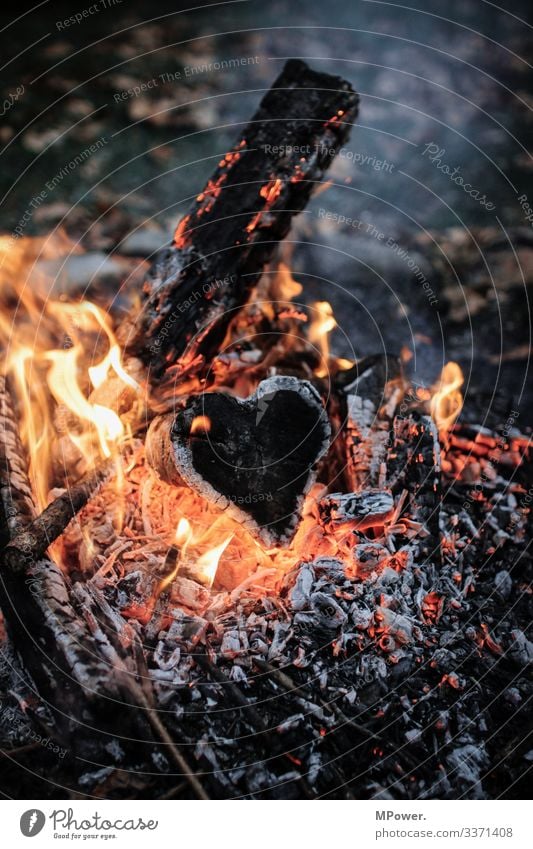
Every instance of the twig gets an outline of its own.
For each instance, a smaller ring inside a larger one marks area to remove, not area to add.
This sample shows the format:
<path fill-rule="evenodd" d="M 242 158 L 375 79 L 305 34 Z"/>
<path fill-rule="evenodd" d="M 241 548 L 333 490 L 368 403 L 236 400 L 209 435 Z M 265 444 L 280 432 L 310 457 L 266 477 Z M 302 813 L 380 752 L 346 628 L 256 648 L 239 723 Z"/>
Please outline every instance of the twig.
<path fill-rule="evenodd" d="M 166 800 L 175 798 L 180 795 L 187 785 L 187 781 L 183 781 L 171 788 L 171 789 L 157 798 L 160 800 Z"/>
<path fill-rule="evenodd" d="M 188 782 L 198 799 L 205 800 L 210 800 L 209 796 L 181 752 L 157 714 L 156 710 L 145 701 L 145 704 L 140 704 L 141 707 L 145 708 L 148 721 L 152 728 L 168 748 L 173 759 L 181 771 L 186 781 Z"/>

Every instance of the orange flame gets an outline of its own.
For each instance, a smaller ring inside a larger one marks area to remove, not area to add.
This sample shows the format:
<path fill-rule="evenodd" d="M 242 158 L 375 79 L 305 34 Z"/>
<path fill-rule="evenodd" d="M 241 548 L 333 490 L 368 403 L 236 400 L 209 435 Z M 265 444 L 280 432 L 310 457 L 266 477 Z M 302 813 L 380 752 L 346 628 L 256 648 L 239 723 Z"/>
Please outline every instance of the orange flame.
<path fill-rule="evenodd" d="M 208 433 L 211 429 L 211 422 L 208 416 L 204 415 L 200 415 L 195 417 L 192 422 L 190 430 L 190 434 L 192 435 L 200 432 L 204 433 Z"/>
<path fill-rule="evenodd" d="M 197 581 L 210 589 L 214 582 L 221 557 L 227 547 L 235 535 L 233 531 L 228 535 L 217 545 L 210 547 L 200 555 L 196 554 L 195 549 L 198 544 L 202 545 L 198 534 L 194 532 L 190 522 L 186 518 L 181 517 L 176 528 L 174 545 L 171 549 L 177 550 L 175 568 L 158 584 L 157 595 L 161 594 L 172 582 L 178 574 L 181 564 L 187 561 L 187 572 Z M 219 534 L 218 524 L 216 520 L 206 534 L 199 534 L 204 538 Z M 193 550 L 187 557 L 187 550 L 190 545 Z"/>
<path fill-rule="evenodd" d="M 99 456 L 109 457 L 118 450 L 118 442 L 128 434 L 118 414 L 108 407 L 91 401 L 91 386 L 96 389 L 104 384 L 112 370 L 124 385 L 136 390 L 140 387 L 123 367 L 120 350 L 109 319 L 103 310 L 90 302 L 70 303 L 50 297 L 56 281 L 39 266 L 39 261 L 55 256 L 70 252 L 70 242 L 63 236 L 59 239 L 23 239 L 14 242 L 8 238 L 0 239 L 0 284 L 3 307 L 0 319 L 0 345 L 6 353 L 4 367 L 7 373 L 12 375 L 21 418 L 21 437 L 28 451 L 30 477 L 38 508 L 46 507 L 54 463 L 60 460 L 71 471 L 84 472 L 76 465 L 80 460 L 88 465 Z M 107 350 L 101 355 L 103 343 Z"/>
<path fill-rule="evenodd" d="M 343 371 L 351 369 L 355 364 L 352 360 L 346 359 L 347 358 L 337 357 L 336 360 L 336 364 L 339 371 Z"/>
<path fill-rule="evenodd" d="M 190 523 L 185 517 L 180 518 L 176 531 L 175 536 L 176 543 L 184 552 L 186 547 L 192 538 L 192 529 Z"/>
<path fill-rule="evenodd" d="M 439 380 L 433 387 L 433 395 L 430 402 L 430 413 L 435 422 L 440 433 L 445 434 L 452 426 L 460 414 L 463 404 L 463 396 L 460 390 L 464 382 L 464 377 L 461 369 L 457 363 L 451 361 L 445 365 L 441 372 Z"/>
<path fill-rule="evenodd" d="M 293 278 L 291 270 L 287 264 L 283 262 L 279 262 L 275 275 L 270 288 L 270 293 L 273 300 L 290 302 L 295 297 L 299 296 L 302 292 L 303 287 L 298 281 Z"/>
<path fill-rule="evenodd" d="M 196 563 L 196 567 L 195 571 L 200 579 L 211 589 L 214 582 L 221 556 L 233 538 L 234 534 L 232 533 L 218 545 L 212 548 L 199 557 Z"/>
<path fill-rule="evenodd" d="M 318 346 L 322 358 L 322 362 L 317 372 L 317 376 L 323 377 L 327 375 L 330 352 L 329 339 L 329 334 L 337 325 L 330 302 L 324 301 L 320 301 L 313 304 L 314 315 L 309 328 L 309 340 Z"/>

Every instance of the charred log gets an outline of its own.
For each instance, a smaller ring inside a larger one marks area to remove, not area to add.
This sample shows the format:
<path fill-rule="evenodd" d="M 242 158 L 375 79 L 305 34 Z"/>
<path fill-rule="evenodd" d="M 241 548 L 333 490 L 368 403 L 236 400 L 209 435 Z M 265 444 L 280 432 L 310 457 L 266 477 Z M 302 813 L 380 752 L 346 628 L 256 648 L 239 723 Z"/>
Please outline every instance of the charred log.
<path fill-rule="evenodd" d="M 20 569 L 13 568 L 2 559 L 0 574 L 0 604 L 14 647 L 33 686 L 36 697 L 47 706 L 52 724 L 48 732 L 74 752 L 102 758 L 108 735 L 133 733 L 137 739 L 153 740 L 152 732 L 169 747 L 171 758 L 178 764 L 197 795 L 202 798 L 201 789 L 174 743 L 169 738 L 153 710 L 151 692 L 140 641 L 135 630 L 114 613 L 100 593 L 92 586 L 70 588 L 58 566 L 49 557 L 43 557 Z M 4 538 L 23 532 L 27 523 L 36 516 L 9 391 L 5 379 L 0 378 L 0 407 L 4 437 L 0 442 L 0 482 L 2 530 Z M 86 730 L 85 734 L 78 733 L 82 724 Z"/>
<path fill-rule="evenodd" d="M 109 678 L 107 668 L 91 653 L 86 628 L 70 604 L 64 578 L 57 566 L 48 558 L 43 557 L 34 561 L 24 570 L 13 570 L 4 563 L 0 575 L 0 604 L 16 649 L 24 666 L 35 683 L 39 693 L 47 703 L 58 707 L 56 718 L 58 729 L 63 738 L 70 738 L 72 730 L 72 717 L 86 718 L 90 694 L 80 699 L 80 688 L 88 685 L 100 689 Z M 0 404 L 4 439 L 0 441 L 0 489 L 2 497 L 2 521 L 3 539 L 22 532 L 35 515 L 35 510 L 23 459 L 23 451 L 5 378 L 0 379 Z"/>
<path fill-rule="evenodd" d="M 441 458 L 438 434 L 435 424 L 429 416 L 422 416 L 414 413 L 406 417 L 397 416 L 394 421 L 393 432 L 389 449 L 387 465 L 388 485 L 394 494 L 398 494 L 404 490 L 408 490 L 410 503 L 409 514 L 423 524 L 427 536 L 420 539 L 420 549 L 423 556 L 440 561 L 440 537 L 439 520 L 442 494 L 441 479 Z"/>
<path fill-rule="evenodd" d="M 329 422 L 318 393 L 308 382 L 291 377 L 279 376 L 263 381 L 253 395 L 244 400 L 222 393 L 208 393 L 190 397 L 179 414 L 157 418 L 151 425 L 146 440 L 147 457 L 151 466 L 169 483 L 187 485 L 224 510 L 268 545 L 287 544 L 296 531 L 306 494 L 315 480 L 317 464 L 329 446 L 330 430 Z"/>
<path fill-rule="evenodd" d="M 13 411 L 6 378 L 0 374 L 0 512 L 0 546 L 4 547 L 9 540 L 24 529 L 34 516 L 34 505 L 31 489 L 22 457 L 23 456 L 19 438 L 19 429 Z"/>
<path fill-rule="evenodd" d="M 286 65 L 235 146 L 222 160 L 188 215 L 182 220 L 176 232 L 174 244 L 156 261 L 145 283 L 145 305 L 133 328 L 125 328 L 124 341 L 131 352 L 138 355 L 158 373 L 182 358 L 183 367 L 199 354 L 208 361 L 215 355 L 230 320 L 247 299 L 277 243 L 286 236 L 293 216 L 304 208 L 315 186 L 348 136 L 357 112 L 358 97 L 349 84 L 340 78 L 313 71 L 303 61 L 291 60 Z"/>
<path fill-rule="evenodd" d="M 51 502 L 40 515 L 33 519 L 8 542 L 3 554 L 4 563 L 14 572 L 25 571 L 36 561 L 43 557 L 47 549 L 63 532 L 71 520 L 85 505 L 98 488 L 112 473 L 114 466 L 113 461 L 105 461 L 93 470 L 85 477 Z"/>
<path fill-rule="evenodd" d="M 367 357 L 356 363 L 352 369 L 339 373 L 336 378 L 336 387 L 341 400 L 340 409 L 344 427 L 346 474 L 348 488 L 355 491 L 364 488 L 383 487 L 386 452 L 392 418 L 404 394 L 404 381 L 399 358 L 386 354 Z"/>

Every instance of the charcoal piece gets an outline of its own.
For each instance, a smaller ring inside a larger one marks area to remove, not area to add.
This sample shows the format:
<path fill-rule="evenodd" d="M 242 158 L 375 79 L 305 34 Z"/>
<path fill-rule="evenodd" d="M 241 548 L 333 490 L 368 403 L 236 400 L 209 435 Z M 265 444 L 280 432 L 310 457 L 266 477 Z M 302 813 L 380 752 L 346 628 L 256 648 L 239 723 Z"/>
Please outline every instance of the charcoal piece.
<path fill-rule="evenodd" d="M 336 528 L 342 525 L 349 525 L 355 530 L 363 530 L 382 525 L 392 515 L 394 508 L 394 500 L 391 492 L 386 490 L 364 490 L 356 493 L 335 493 L 325 496 L 319 503 L 318 507 L 320 521 L 328 531 L 334 532 Z"/>
<path fill-rule="evenodd" d="M 368 577 L 372 572 L 380 570 L 387 561 L 390 556 L 390 552 L 382 545 L 378 543 L 362 543 L 355 546 L 353 550 L 353 557 L 357 572 L 358 577 Z"/>
<path fill-rule="evenodd" d="M 440 562 L 440 540 L 439 519 L 442 499 L 440 446 L 437 429 L 431 417 L 414 413 L 405 417 L 397 416 L 394 421 L 392 437 L 387 460 L 387 485 L 395 495 L 406 489 L 409 494 L 409 504 L 408 515 L 415 520 L 423 523 L 427 536 L 420 539 L 420 551 L 425 556 Z"/>
<path fill-rule="evenodd" d="M 391 354 L 379 354 L 362 359 L 350 369 L 339 373 L 335 380 L 339 397 L 345 447 L 346 470 L 345 475 L 349 489 L 356 491 L 365 488 L 382 486 L 384 466 L 391 422 L 397 407 L 403 398 L 405 385 L 400 360 Z"/>
<path fill-rule="evenodd" d="M 320 627 L 327 628 L 336 629 L 342 626 L 347 619 L 347 615 L 335 599 L 330 595 L 324 592 L 316 592 L 311 595 L 310 600 L 311 607 Z"/>
<path fill-rule="evenodd" d="M 221 392 L 191 396 L 178 414 L 160 417 L 152 422 L 146 440 L 147 460 L 166 482 L 177 484 L 186 484 L 212 503 L 229 512 L 240 523 L 269 546 L 289 543 L 297 529 L 305 496 L 314 482 L 318 462 L 329 447 L 330 425 L 319 395 L 310 383 L 289 376 L 278 376 L 263 381 L 254 394 L 244 400 Z"/>
<path fill-rule="evenodd" d="M 315 574 L 311 563 L 304 563 L 299 570 L 295 581 L 289 594 L 290 603 L 293 610 L 298 611 L 308 608 L 311 592 L 315 579 Z"/>
<path fill-rule="evenodd" d="M 199 353 L 208 362 L 217 352 L 229 321 L 247 300 L 278 241 L 286 236 L 293 216 L 303 209 L 317 183 L 348 136 L 357 112 L 358 97 L 349 84 L 340 78 L 312 70 L 301 60 L 290 60 L 263 99 L 257 111 L 232 150 L 224 156 L 203 191 L 198 195 L 191 211 L 180 223 L 172 246 L 160 254 L 146 280 L 144 307 L 132 326 L 124 327 L 123 343 L 152 367 L 152 374 L 161 373 L 169 363 L 186 360 L 191 363 Z"/>

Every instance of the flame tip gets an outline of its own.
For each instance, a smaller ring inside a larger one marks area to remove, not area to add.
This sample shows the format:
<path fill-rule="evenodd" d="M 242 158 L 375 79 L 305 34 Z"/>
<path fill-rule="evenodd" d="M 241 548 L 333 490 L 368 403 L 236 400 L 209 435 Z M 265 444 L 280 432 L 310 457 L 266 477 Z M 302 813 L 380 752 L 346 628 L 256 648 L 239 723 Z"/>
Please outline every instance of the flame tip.
<path fill-rule="evenodd" d="M 463 397 L 461 389 L 464 383 L 463 373 L 457 362 L 449 361 L 442 369 L 439 379 L 433 388 L 433 395 L 430 401 L 430 413 L 440 433 L 445 435 L 456 421 L 462 409 L 463 403 Z"/>

